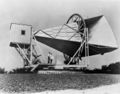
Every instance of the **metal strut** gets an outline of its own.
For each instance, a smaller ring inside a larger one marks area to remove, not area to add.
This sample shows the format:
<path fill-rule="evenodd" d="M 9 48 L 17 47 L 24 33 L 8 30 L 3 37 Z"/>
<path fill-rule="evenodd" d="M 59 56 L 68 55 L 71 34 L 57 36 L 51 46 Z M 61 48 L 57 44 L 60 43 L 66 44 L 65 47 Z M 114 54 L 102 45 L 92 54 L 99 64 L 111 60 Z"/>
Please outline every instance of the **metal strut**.
<path fill-rule="evenodd" d="M 78 52 L 83 50 L 83 45 L 85 48 L 85 57 L 88 57 L 89 55 L 89 51 L 88 38 L 88 30 L 89 29 L 85 28 L 84 34 L 82 42 L 80 46 L 73 56 L 71 58 L 68 64 L 66 65 L 69 65 L 75 57 L 76 56 Z M 89 62 L 89 60 L 86 61 Z"/>
<path fill-rule="evenodd" d="M 74 54 L 69 61 L 67 65 L 71 63 L 71 62 L 75 57 L 78 53 L 80 56 L 83 51 L 84 48 L 85 50 L 85 57 L 88 57 L 89 56 L 89 52 L 88 37 L 88 28 L 86 28 L 86 25 L 84 19 L 78 14 L 73 14 L 68 20 L 66 24 L 63 24 L 57 33 L 55 37 L 52 36 L 44 31 L 40 29 L 36 31 L 33 35 L 33 36 L 36 41 L 35 36 L 39 31 L 40 31 L 52 38 L 56 38 L 59 34 L 63 28 L 65 26 L 73 30 L 74 31 L 76 32 L 67 40 L 71 40 L 73 36 L 74 37 L 78 32 L 78 35 L 79 33 L 82 39 L 82 41 L 79 47 L 75 53 Z M 70 22 L 72 22 L 77 24 L 78 26 L 78 30 L 77 30 L 67 24 Z M 73 19 L 74 18 L 76 19 Z"/>
<path fill-rule="evenodd" d="M 66 65 L 69 65 L 76 55 L 78 53 L 82 47 L 84 45 L 85 41 L 83 41 L 78 49 L 70 60 L 68 64 Z"/>
<path fill-rule="evenodd" d="M 30 65 L 31 63 L 29 59 L 24 51 L 19 45 L 18 43 L 17 46 L 19 49 L 19 53 L 21 53 L 21 56 L 26 59 L 29 63 Z"/>
<path fill-rule="evenodd" d="M 88 56 L 88 49 L 87 51 L 88 46 L 88 42 L 87 44 L 88 39 L 88 35 L 87 31 L 88 33 L 85 22 L 81 15 L 77 14 L 72 14 L 74 15 L 71 15 L 66 24 L 63 24 L 66 26 L 71 29 L 75 31 L 75 33 L 67 40 L 69 40 L 73 37 L 78 33 L 81 37 L 82 40 L 80 45 L 76 52 L 74 54 L 69 61 L 67 65 L 70 64 L 77 54 L 80 55 L 80 58 L 83 51 L 84 48 L 85 50 L 85 58 L 87 54 Z M 68 25 L 68 23 L 76 23 L 78 26 L 77 30 Z"/>
<path fill-rule="evenodd" d="M 88 37 L 88 28 L 86 28 L 85 33 L 85 42 L 86 40 L 85 45 L 85 57 L 89 57 L 89 50 Z M 86 58 L 87 61 L 86 61 L 88 65 L 89 61 L 89 58 Z"/>
<path fill-rule="evenodd" d="M 24 61 L 24 67 L 25 65 L 25 58 L 21 53 L 19 50 L 20 49 L 15 48 L 18 53 L 19 53 L 21 57 Z"/>

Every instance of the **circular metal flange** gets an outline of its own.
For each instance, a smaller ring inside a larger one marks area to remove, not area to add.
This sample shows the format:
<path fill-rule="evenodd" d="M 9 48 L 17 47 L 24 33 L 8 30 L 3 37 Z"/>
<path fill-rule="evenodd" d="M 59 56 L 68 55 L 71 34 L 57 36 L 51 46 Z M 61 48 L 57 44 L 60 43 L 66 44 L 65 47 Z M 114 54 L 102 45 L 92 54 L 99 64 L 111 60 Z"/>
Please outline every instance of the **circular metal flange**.
<path fill-rule="evenodd" d="M 78 14 L 74 14 L 70 16 L 66 23 L 66 24 L 70 25 L 68 24 L 75 23 L 77 26 L 74 28 L 75 27 L 70 27 L 73 28 L 73 31 L 75 28 L 76 33 L 80 34 L 80 35 L 83 41 L 84 39 L 85 41 L 85 32 L 86 28 L 85 30 L 86 26 L 85 21 L 82 17 L 82 16 Z M 77 55 L 79 58 L 80 60 L 81 58 L 82 57 L 78 56 L 80 53 L 83 53 L 79 51 L 77 54 Z M 69 58 L 64 58 L 70 62 L 69 60 L 71 59 Z M 77 27 L 77 28 L 76 29 L 76 27 Z M 83 48 L 82 47 L 82 49 L 83 49 Z"/>
<path fill-rule="evenodd" d="M 77 32 L 78 33 L 82 33 L 83 35 L 84 31 L 85 27 L 86 28 L 85 20 L 83 19 L 81 15 L 77 14 L 74 14 L 70 16 L 66 23 L 67 24 L 72 23 L 76 23 L 78 25 Z"/>

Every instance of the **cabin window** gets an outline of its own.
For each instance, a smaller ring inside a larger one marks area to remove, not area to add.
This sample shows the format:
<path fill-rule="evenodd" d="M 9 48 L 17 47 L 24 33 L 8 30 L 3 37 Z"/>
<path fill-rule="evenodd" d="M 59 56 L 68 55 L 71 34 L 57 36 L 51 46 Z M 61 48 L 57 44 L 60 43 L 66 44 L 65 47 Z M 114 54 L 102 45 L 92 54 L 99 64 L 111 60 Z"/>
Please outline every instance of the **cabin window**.
<path fill-rule="evenodd" d="M 21 35 L 25 35 L 25 30 L 21 30 Z"/>

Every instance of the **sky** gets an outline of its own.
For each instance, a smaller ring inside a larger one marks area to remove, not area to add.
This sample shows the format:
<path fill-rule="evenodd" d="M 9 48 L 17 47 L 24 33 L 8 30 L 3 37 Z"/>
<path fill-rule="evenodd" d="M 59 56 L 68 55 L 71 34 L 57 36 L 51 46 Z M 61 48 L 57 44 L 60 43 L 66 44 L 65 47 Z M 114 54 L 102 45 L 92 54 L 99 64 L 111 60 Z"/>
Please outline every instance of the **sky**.
<path fill-rule="evenodd" d="M 28 24 L 33 26 L 33 30 L 36 30 L 40 28 L 43 29 L 55 26 L 61 25 L 65 23 L 69 17 L 71 15 L 74 13 L 79 13 L 83 18 L 87 18 L 94 17 L 100 15 L 104 15 L 106 18 L 112 29 L 119 47 L 120 45 L 120 1 L 118 0 L 0 0 L 0 67 L 7 69 L 5 70 L 10 70 L 14 68 L 23 66 L 23 64 L 20 57 L 14 48 L 12 48 L 9 46 L 10 38 L 10 23 L 21 23 Z M 90 62 L 90 66 L 95 68 L 96 67 L 100 67 L 100 66 L 105 64 L 107 65 L 114 62 L 119 61 L 120 61 L 120 48 L 117 49 L 117 50 L 106 54 L 102 56 L 95 56 L 91 57 Z"/>

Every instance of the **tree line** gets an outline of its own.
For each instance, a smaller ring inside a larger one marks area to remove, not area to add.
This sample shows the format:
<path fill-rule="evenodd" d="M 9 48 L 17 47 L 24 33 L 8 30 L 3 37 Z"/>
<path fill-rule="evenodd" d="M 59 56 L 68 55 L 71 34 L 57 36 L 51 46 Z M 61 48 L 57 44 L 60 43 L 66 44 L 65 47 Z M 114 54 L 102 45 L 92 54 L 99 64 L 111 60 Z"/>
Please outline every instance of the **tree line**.
<path fill-rule="evenodd" d="M 115 74 L 120 74 L 120 62 L 115 62 L 117 63 L 113 63 L 108 65 L 103 65 L 101 68 L 101 69 L 96 68 L 91 70 L 86 68 L 83 68 L 82 71 L 86 73 L 102 73 Z"/>
<path fill-rule="evenodd" d="M 104 65 L 100 68 L 91 69 L 85 68 L 83 68 L 79 70 L 76 71 L 78 71 L 86 73 L 101 73 L 114 74 L 120 74 L 120 62 L 115 62 L 117 63 L 112 63 L 108 65 Z M 27 68 L 17 68 L 12 70 L 8 73 L 31 73 L 30 69 L 31 71 L 31 68 L 27 69 L 29 68 L 25 69 Z M 8 72 L 3 68 L 0 68 L 0 72 L 1 74 L 6 73 Z M 73 71 L 74 71 L 74 70 L 73 69 Z"/>
<path fill-rule="evenodd" d="M 4 69 L 6 68 L 0 68 L 0 73 L 3 74 L 8 72 Z"/>

